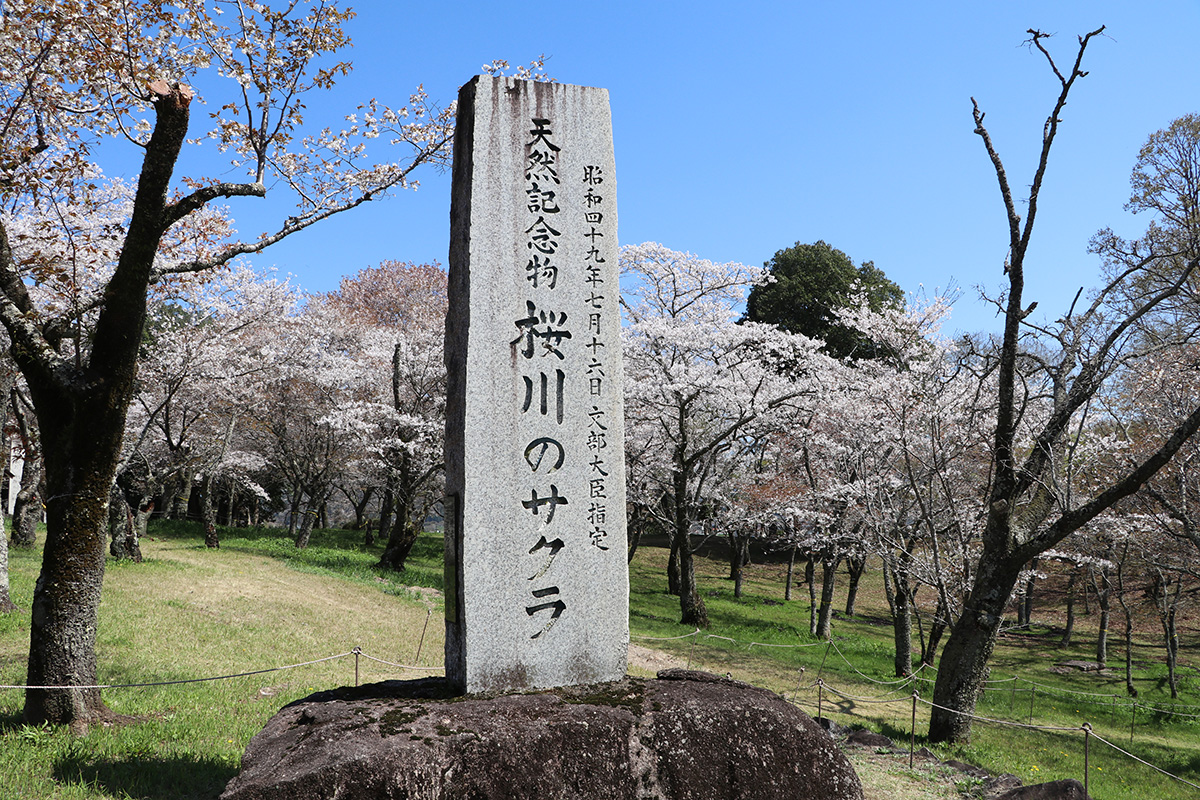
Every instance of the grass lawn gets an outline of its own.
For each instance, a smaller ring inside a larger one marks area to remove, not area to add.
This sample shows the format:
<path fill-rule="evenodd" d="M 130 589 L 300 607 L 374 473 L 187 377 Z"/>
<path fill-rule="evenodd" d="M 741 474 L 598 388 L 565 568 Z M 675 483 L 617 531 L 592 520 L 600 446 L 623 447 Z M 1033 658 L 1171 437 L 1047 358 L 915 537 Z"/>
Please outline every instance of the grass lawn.
<path fill-rule="evenodd" d="M 380 548 L 365 548 L 356 532 L 316 531 L 309 549 L 297 552 L 281 531 L 223 529 L 220 550 L 207 550 L 195 525 L 156 523 L 144 544 L 145 564 L 109 564 L 102 601 L 98 646 L 100 680 L 107 683 L 148 683 L 241 673 L 346 654 L 358 645 L 366 655 L 419 668 L 405 671 L 366 659 L 357 659 L 361 682 L 438 673 L 442 664 L 441 541 L 435 534 L 421 537 L 406 572 L 396 575 L 374 569 Z M 913 689 L 930 696 L 931 684 L 891 684 L 891 633 L 877 573 L 865 576 L 856 617 L 835 619 L 832 645 L 808 636 L 808 594 L 797 586 L 792 601 L 783 601 L 783 564 L 765 563 L 748 566 L 744 597 L 735 600 L 724 562 L 699 558 L 700 582 L 713 624 L 698 637 L 678 623 L 678 600 L 665 594 L 665 550 L 643 546 L 631 566 L 632 672 L 646 674 L 661 666 L 688 664 L 772 688 L 815 715 L 817 710 L 841 724 L 866 726 L 908 743 Z M 215 798 L 236 771 L 246 743 L 281 705 L 320 689 L 354 682 L 356 658 L 348 655 L 321 663 L 226 680 L 104 691 L 116 719 L 79 739 L 62 730 L 20 725 L 21 692 L 0 689 L 0 798 Z M 978 722 L 970 746 L 940 749 L 937 754 L 1016 774 L 1028 784 L 1063 777 L 1083 778 L 1083 721 L 1104 738 L 1167 770 L 1200 784 L 1200 719 L 1138 711 L 1130 744 L 1130 709 L 1119 672 L 1058 674 L 1050 669 L 1056 661 L 1091 658 L 1094 618 L 1084 618 L 1072 649 L 1058 647 L 1058 635 L 1044 628 L 1004 637 L 993 662 L 994 689 L 985 696 L 978 713 L 1001 720 L 1029 722 L 1068 730 L 1047 732 Z M 1164 777 L 1093 740 L 1089 749 L 1091 794 L 1099 800 L 1196 797 L 1198 791 Z M 967 789 L 970 782 L 923 765 L 909 772 L 906 758 L 854 754 L 870 798 L 900 800 L 955 797 L 954 780 Z M 23 684 L 28 642 L 28 610 L 41 552 L 11 550 L 13 598 L 24 610 L 0 618 L 0 684 Z M 1140 704 L 1167 707 L 1160 650 L 1149 635 L 1135 650 Z M 1183 704 L 1200 706 L 1193 633 L 1183 643 Z M 917 703 L 917 732 L 923 732 L 929 707 Z M 1116 667 L 1124 654 L 1115 640 L 1110 661 Z M 1055 624 L 1053 607 L 1034 617 Z"/>

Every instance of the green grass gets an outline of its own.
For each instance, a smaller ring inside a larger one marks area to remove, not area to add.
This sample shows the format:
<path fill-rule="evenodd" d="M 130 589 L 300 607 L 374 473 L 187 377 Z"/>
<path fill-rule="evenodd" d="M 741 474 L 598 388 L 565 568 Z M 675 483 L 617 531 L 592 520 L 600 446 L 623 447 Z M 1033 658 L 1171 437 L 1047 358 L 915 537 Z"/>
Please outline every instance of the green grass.
<path fill-rule="evenodd" d="M 343 653 L 355 646 L 391 662 L 414 664 L 422 635 L 421 666 L 440 668 L 443 634 L 437 590 L 442 587 L 442 544 L 436 533 L 420 537 L 403 574 L 376 569 L 381 547 L 365 547 L 356 531 L 315 531 L 309 549 L 299 552 L 279 529 L 222 529 L 222 548 L 208 550 L 195 524 L 156 523 L 144 544 L 145 564 L 109 563 L 97 647 L 101 680 L 112 683 L 153 682 L 242 672 Z M 0 798 L 215 798 L 236 770 L 246 743 L 281 705 L 320 689 L 353 682 L 353 657 L 296 669 L 216 682 L 105 691 L 106 702 L 119 717 L 79 738 L 64 730 L 20 725 L 21 693 L 0 689 Z M 821 713 L 842 724 L 871 727 L 906 745 L 911 727 L 911 686 L 892 691 L 892 640 L 877 570 L 865 576 L 856 617 L 835 619 L 833 647 L 808 635 L 808 594 L 798 585 L 790 602 L 783 601 L 783 564 L 763 563 L 748 567 L 743 599 L 735 599 L 724 562 L 698 559 L 699 579 L 713 625 L 697 637 L 680 638 L 693 630 L 678 624 L 678 599 L 665 593 L 665 551 L 643 546 L 630 568 L 632 643 L 664 654 L 675 663 L 727 674 L 781 692 L 811 714 L 817 714 L 819 676 Z M 1048 669 L 1056 661 L 1091 658 L 1094 618 L 1082 618 L 1073 648 L 1060 648 L 1057 633 L 1047 628 L 1004 636 L 993 659 L 993 686 L 977 709 L 984 716 L 1027 723 L 1032 695 L 1034 725 L 1073 728 L 1060 733 L 976 723 L 971 745 L 935 750 L 1032 783 L 1063 777 L 1083 778 L 1083 738 L 1079 728 L 1086 720 L 1098 734 L 1154 764 L 1200 784 L 1200 721 L 1138 710 L 1132 745 L 1129 740 L 1130 713 L 1120 672 L 1120 641 L 1110 644 L 1113 674 L 1056 674 Z M 1091 794 L 1098 800 L 1194 797 L 1196 790 L 1165 778 L 1092 740 L 1089 753 Z M 23 611 L 0 617 L 0 684 L 22 684 L 28 640 L 28 612 L 40 551 L 11 550 L 12 595 Z M 1135 650 L 1138 703 L 1168 706 L 1160 649 L 1149 631 Z M 1182 704 L 1200 705 L 1193 631 L 1185 638 Z M 362 659 L 362 681 L 396 677 L 397 671 Z M 886 767 L 919 789 L 924 773 L 909 774 L 905 764 Z M 925 729 L 929 709 L 918 704 L 918 733 Z M 916 685 L 924 697 L 933 694 L 928 683 Z"/>

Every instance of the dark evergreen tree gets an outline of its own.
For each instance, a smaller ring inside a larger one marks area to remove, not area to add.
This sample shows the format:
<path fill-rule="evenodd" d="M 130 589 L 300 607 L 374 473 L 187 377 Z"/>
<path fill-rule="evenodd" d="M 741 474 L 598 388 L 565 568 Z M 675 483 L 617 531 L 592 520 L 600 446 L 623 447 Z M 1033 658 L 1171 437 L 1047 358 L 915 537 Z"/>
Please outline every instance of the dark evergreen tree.
<path fill-rule="evenodd" d="M 871 308 L 877 310 L 887 306 L 897 306 L 903 302 L 903 291 L 870 261 L 856 266 L 846 254 L 823 241 L 812 244 L 797 244 L 779 251 L 765 265 L 775 279 L 772 283 L 754 287 L 748 296 L 746 320 L 774 324 L 791 333 L 799 333 L 825 342 L 825 351 L 835 358 L 875 358 L 884 355 L 872 341 L 860 332 L 837 322 L 836 311 L 852 303 L 859 292 L 864 293 Z"/>

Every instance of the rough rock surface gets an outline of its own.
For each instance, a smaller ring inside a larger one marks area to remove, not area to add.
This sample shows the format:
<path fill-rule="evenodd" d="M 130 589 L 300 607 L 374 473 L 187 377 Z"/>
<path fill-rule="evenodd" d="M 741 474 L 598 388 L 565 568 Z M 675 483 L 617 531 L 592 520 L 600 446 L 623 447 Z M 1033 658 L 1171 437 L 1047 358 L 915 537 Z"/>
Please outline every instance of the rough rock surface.
<path fill-rule="evenodd" d="M 774 693 L 713 675 L 685 670 L 666 670 L 655 680 L 633 679 L 517 695 L 451 697 L 442 679 L 388 682 L 315 694 L 284 707 L 247 746 L 241 773 L 230 782 L 221 800 L 265 800 L 277 798 L 427 800 L 461 798 L 496 800 L 595 798 L 606 800 L 665 800 L 780 799 L 862 800 L 862 789 L 857 776 L 830 736 L 803 713 Z"/>

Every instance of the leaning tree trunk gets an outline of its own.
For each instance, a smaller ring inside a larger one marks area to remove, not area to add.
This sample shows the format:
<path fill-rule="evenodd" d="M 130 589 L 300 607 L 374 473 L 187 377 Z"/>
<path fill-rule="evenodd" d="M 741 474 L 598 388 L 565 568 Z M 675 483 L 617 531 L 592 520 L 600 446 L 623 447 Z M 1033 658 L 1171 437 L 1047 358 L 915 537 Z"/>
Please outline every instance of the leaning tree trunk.
<path fill-rule="evenodd" d="M 930 719 L 929 738 L 935 742 L 969 742 L 971 718 L 989 673 L 988 665 L 997 639 L 1004 612 L 1020 574 L 1021 564 L 1012 565 L 1001 559 L 988 557 L 986 549 L 980 559 L 971 593 L 944 649 L 939 662 Z"/>
<path fill-rule="evenodd" d="M 946 603 L 945 594 L 940 594 L 937 606 L 935 608 L 934 617 L 931 622 L 927 639 L 923 642 L 921 660 L 923 665 L 932 666 L 937 657 L 937 652 L 942 637 L 949 624 L 950 611 Z"/>

